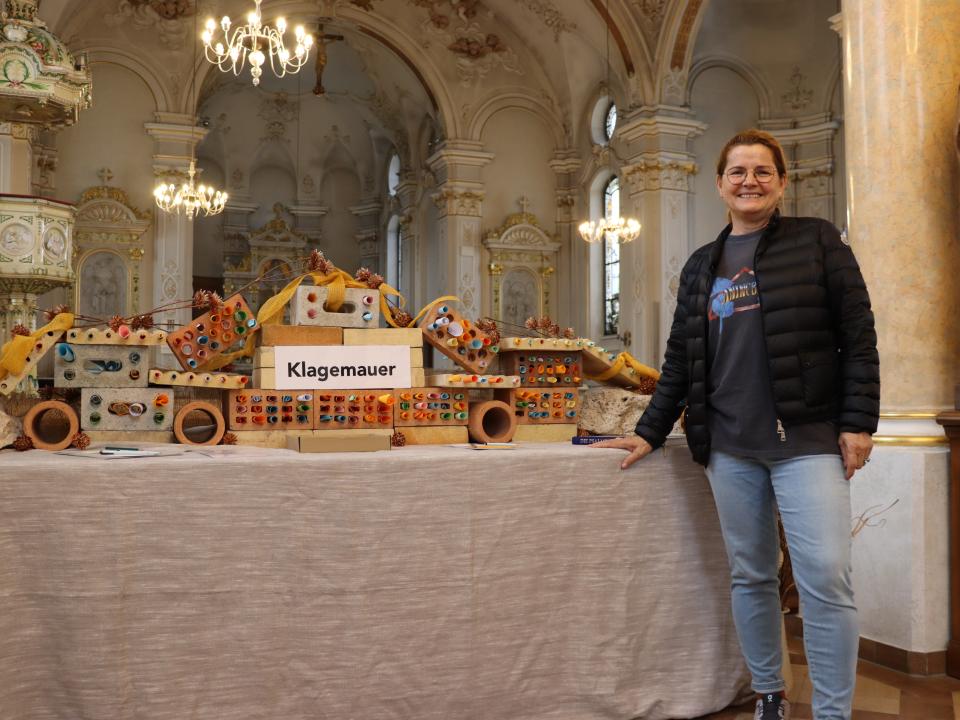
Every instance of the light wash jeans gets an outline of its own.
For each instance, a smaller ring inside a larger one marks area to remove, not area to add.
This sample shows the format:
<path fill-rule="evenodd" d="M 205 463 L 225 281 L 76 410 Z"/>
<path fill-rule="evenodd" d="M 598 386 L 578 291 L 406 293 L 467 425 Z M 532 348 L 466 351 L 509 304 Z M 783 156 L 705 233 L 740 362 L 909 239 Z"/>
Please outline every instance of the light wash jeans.
<path fill-rule="evenodd" d="M 733 615 L 740 642 L 756 692 L 763 693 L 785 689 L 781 673 L 781 614 L 778 589 L 778 533 L 774 508 L 779 507 L 789 549 L 804 623 L 804 640 L 809 673 L 813 686 L 812 707 L 814 720 L 849 720 L 856 674 L 858 627 L 851 580 L 851 526 L 850 491 L 839 455 L 807 455 L 783 461 L 763 461 L 712 451 L 707 473 L 713 491 L 731 569 Z"/>

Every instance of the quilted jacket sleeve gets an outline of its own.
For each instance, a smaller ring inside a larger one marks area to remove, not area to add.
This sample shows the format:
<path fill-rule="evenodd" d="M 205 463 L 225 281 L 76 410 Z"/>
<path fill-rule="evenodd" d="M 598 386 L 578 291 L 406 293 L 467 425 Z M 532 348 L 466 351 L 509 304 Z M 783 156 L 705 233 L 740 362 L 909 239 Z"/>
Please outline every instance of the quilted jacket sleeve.
<path fill-rule="evenodd" d="M 849 246 L 843 243 L 837 230 L 832 224 L 824 222 L 821 227 L 821 240 L 824 250 L 824 264 L 832 314 L 840 349 L 838 388 L 841 394 L 839 421 L 839 432 L 876 432 L 879 416 L 880 380 L 877 338 L 869 296 L 858 264 Z"/>
<path fill-rule="evenodd" d="M 656 385 L 656 389 L 648 407 L 638 422 L 635 432 L 655 448 L 663 444 L 685 406 L 688 389 L 689 373 L 686 346 L 686 327 L 688 315 L 689 287 L 691 283 L 693 258 L 684 267 L 679 283 L 677 304 L 661 370 L 661 376 Z"/>

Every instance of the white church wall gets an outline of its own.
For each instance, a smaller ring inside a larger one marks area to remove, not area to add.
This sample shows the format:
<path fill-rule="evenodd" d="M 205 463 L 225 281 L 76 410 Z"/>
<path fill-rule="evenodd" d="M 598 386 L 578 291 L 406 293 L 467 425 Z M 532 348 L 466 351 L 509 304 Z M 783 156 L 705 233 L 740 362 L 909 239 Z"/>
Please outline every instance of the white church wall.
<path fill-rule="evenodd" d="M 737 131 L 756 125 L 758 117 L 758 98 L 746 79 L 726 67 L 713 67 L 705 70 L 696 77 L 691 94 L 691 105 L 698 119 L 708 125 L 707 130 L 693 141 L 693 148 L 700 169 L 693 179 L 693 219 L 689 241 L 691 251 L 713 240 L 726 224 L 726 209 L 716 190 L 716 160 L 723 145 Z"/>

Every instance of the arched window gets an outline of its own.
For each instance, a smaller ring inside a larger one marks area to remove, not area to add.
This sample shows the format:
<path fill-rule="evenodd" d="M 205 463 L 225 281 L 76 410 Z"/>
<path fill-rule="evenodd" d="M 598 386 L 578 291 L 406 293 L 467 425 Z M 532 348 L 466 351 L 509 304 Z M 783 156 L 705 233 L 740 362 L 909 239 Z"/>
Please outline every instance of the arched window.
<path fill-rule="evenodd" d="M 604 335 L 617 335 L 619 331 L 620 297 L 620 253 L 619 244 L 616 239 L 605 236 L 603 242 L 603 299 Z M 620 217 L 620 191 L 619 180 L 618 176 L 613 176 L 606 185 L 603 192 L 604 217 L 608 219 Z"/>
<path fill-rule="evenodd" d="M 612 139 L 616 128 L 617 120 L 617 105 L 611 100 L 604 116 L 604 136 L 608 142 Z"/>
<path fill-rule="evenodd" d="M 387 182 L 388 192 L 391 197 L 396 195 L 400 180 L 400 159 L 398 154 L 394 153 L 391 158 L 388 167 L 388 175 Z"/>

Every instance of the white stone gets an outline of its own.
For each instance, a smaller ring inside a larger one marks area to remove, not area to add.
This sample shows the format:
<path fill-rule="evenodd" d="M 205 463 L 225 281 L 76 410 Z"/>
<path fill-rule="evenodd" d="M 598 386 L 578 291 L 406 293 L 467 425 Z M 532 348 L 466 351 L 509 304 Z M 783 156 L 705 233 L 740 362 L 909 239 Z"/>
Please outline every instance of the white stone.
<path fill-rule="evenodd" d="M 624 389 L 609 387 L 592 387 L 584 394 L 580 418 L 580 428 L 592 434 L 615 435 L 632 434 L 637 422 L 649 403 L 651 396 L 638 394 Z"/>
<path fill-rule="evenodd" d="M 5 412 L 3 408 L 0 408 L 0 448 L 6 447 L 12 444 L 22 432 L 22 420 Z"/>

